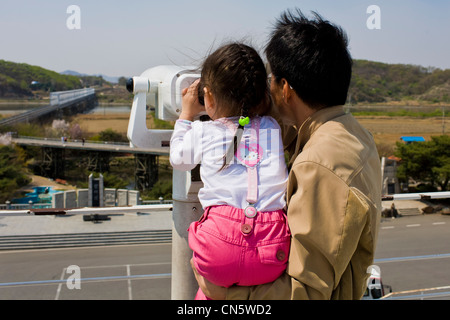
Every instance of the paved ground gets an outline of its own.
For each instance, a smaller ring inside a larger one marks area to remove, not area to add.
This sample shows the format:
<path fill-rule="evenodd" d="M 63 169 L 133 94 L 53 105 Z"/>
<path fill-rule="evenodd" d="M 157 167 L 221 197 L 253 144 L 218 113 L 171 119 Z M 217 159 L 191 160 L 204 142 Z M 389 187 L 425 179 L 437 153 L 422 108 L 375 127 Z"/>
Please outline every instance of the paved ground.
<path fill-rule="evenodd" d="M 122 300 L 135 299 L 165 300 L 171 298 L 171 243 L 164 244 L 150 244 L 53 249 L 0 251 L 0 299 L 20 300 L 39 299 L 51 300 L 55 299 L 68 300 L 95 299 Z M 393 292 L 387 298 L 400 299 L 450 299 L 450 220 L 450 216 L 438 214 L 410 214 L 396 219 L 382 218 L 374 264 L 380 267 L 383 283 L 392 287 Z M 41 217 L 33 216 L 17 217 L 0 215 L 0 233 L 23 233 L 61 232 L 66 231 L 99 232 L 115 230 L 127 231 L 138 229 L 158 228 L 171 229 L 171 212 L 160 211 L 144 215 L 126 213 L 112 216 L 111 220 L 96 224 L 83 221 L 81 215 L 62 217 Z M 70 266 L 77 266 L 81 280 L 80 289 L 71 288 L 73 272 Z M 407 209 L 412 203 L 397 201 L 395 206 Z M 390 203 L 383 202 L 383 206 L 390 207 Z"/>
<path fill-rule="evenodd" d="M 172 212 L 167 209 L 153 210 L 142 210 L 142 212 L 128 212 L 115 207 L 113 212 L 108 214 L 110 220 L 97 223 L 88 222 L 83 220 L 83 215 L 89 215 L 89 209 L 75 214 L 70 212 L 66 215 L 61 215 L 57 216 L 53 215 L 38 216 L 22 214 L 20 215 L 9 214 L 0 212 L 0 236 L 25 235 L 60 234 L 70 233 L 109 232 L 152 230 L 167 230 L 172 229 Z"/>
<path fill-rule="evenodd" d="M 171 244 L 170 244 L 96 247 L 5 251 L 0 251 L 0 300 L 139 300 L 143 299 L 160 300 L 170 299 L 171 277 Z M 75 275 L 81 278 L 78 288 L 74 279 Z"/>

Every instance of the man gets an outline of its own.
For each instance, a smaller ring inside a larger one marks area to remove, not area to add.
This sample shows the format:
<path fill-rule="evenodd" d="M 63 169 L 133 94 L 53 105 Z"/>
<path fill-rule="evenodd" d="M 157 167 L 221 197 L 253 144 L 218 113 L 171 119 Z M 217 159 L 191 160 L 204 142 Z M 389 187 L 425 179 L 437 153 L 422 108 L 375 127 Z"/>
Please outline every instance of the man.
<path fill-rule="evenodd" d="M 347 48 L 348 42 L 342 29 L 326 21 L 317 14 L 310 21 L 299 10 L 284 13 L 278 21 L 266 50 L 266 54 L 272 72 L 271 83 L 271 95 L 285 129 L 285 149 L 290 152 L 289 177 L 286 196 L 287 200 L 287 216 L 292 235 L 291 249 L 286 273 L 272 283 L 250 287 L 218 287 L 196 274 L 200 286 L 208 297 L 219 299 L 361 299 L 366 288 L 367 270 L 373 261 L 381 210 L 381 171 L 379 158 L 373 138 L 351 115 L 345 113 L 342 105 L 345 104 L 351 77 L 352 61 Z"/>

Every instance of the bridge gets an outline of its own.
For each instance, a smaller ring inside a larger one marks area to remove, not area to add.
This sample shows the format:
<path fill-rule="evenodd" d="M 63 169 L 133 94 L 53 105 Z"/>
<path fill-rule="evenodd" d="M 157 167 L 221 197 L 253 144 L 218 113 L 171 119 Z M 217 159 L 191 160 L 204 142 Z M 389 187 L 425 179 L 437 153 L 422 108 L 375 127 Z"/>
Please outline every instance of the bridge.
<path fill-rule="evenodd" d="M 117 142 L 95 141 L 87 141 L 77 140 L 61 141 L 60 139 L 48 138 L 41 138 L 25 136 L 19 136 L 17 137 L 12 137 L 10 142 L 24 146 L 35 146 L 45 148 L 69 149 L 91 151 L 125 153 L 142 154 L 161 155 L 169 155 L 169 147 L 153 148 L 152 149 L 131 147 L 129 143 Z"/>
<path fill-rule="evenodd" d="M 41 166 L 43 174 L 51 178 L 60 178 L 64 177 L 65 159 L 65 150 L 73 150 L 83 154 L 87 154 L 87 169 L 96 172 L 102 172 L 109 171 L 109 164 L 113 153 L 120 154 L 134 154 L 135 160 L 135 179 L 136 189 L 143 191 L 151 188 L 158 179 L 158 172 L 159 156 L 169 155 L 169 147 L 163 147 L 150 149 L 146 149 L 131 147 L 129 143 L 95 141 L 73 140 L 66 141 L 63 139 L 43 138 L 20 136 L 15 137 L 11 137 L 11 143 L 23 146 L 38 147 L 42 148 L 42 155 Z"/>
<path fill-rule="evenodd" d="M 82 112 L 97 105 L 97 102 L 95 94 L 95 89 L 91 88 L 87 88 L 81 89 L 67 91 L 51 92 L 50 95 L 50 104 L 40 107 L 38 107 L 23 113 L 9 117 L 0 121 L 0 126 L 12 125 L 23 122 L 28 122 L 35 120 L 51 119 L 49 115 L 57 113 L 71 114 Z"/>

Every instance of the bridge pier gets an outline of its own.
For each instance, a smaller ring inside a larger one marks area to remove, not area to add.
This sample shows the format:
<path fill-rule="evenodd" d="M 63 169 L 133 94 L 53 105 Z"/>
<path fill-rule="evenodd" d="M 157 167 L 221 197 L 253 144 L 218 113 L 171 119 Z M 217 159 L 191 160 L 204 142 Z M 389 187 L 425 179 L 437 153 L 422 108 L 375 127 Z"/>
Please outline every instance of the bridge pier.
<path fill-rule="evenodd" d="M 67 171 L 65 172 L 67 161 L 76 159 L 78 158 L 76 166 L 82 170 L 86 169 L 91 172 L 95 172 L 102 173 L 110 171 L 111 161 L 116 155 L 134 155 L 134 172 L 135 188 L 140 191 L 151 190 L 154 185 L 159 179 L 159 155 L 168 155 L 168 148 L 163 147 L 155 151 L 137 150 L 131 147 L 127 144 L 101 143 L 83 143 L 80 141 L 72 141 L 62 142 L 58 139 L 40 139 L 25 137 L 12 137 L 12 143 L 24 146 L 41 147 L 42 157 L 39 166 L 42 175 L 52 178 L 66 178 Z"/>
<path fill-rule="evenodd" d="M 110 152 L 92 152 L 92 151 L 88 153 L 88 160 L 87 169 L 90 171 L 102 173 L 100 172 L 108 172 L 110 169 L 110 161 L 112 156 Z"/>
<path fill-rule="evenodd" d="M 43 147 L 42 150 L 42 155 L 41 170 L 43 175 L 50 178 L 54 179 L 59 178 L 64 178 L 64 168 L 65 150 L 60 148 L 47 148 Z"/>
<path fill-rule="evenodd" d="M 135 188 L 140 191 L 151 189 L 158 179 L 158 173 L 159 157 L 155 155 L 147 154 L 135 154 Z"/>

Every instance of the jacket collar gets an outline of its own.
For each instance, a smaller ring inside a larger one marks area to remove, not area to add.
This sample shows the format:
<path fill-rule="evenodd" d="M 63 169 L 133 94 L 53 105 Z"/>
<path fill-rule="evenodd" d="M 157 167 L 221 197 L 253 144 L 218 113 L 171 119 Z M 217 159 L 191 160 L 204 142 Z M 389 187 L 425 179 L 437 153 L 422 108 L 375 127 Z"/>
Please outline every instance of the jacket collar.
<path fill-rule="evenodd" d="M 290 164 L 292 164 L 298 154 L 302 151 L 304 146 L 309 140 L 313 134 L 322 124 L 335 118 L 344 115 L 345 113 L 343 106 L 341 105 L 337 106 L 324 108 L 319 110 L 313 114 L 303 123 L 298 131 L 297 141 L 295 151 Z"/>

